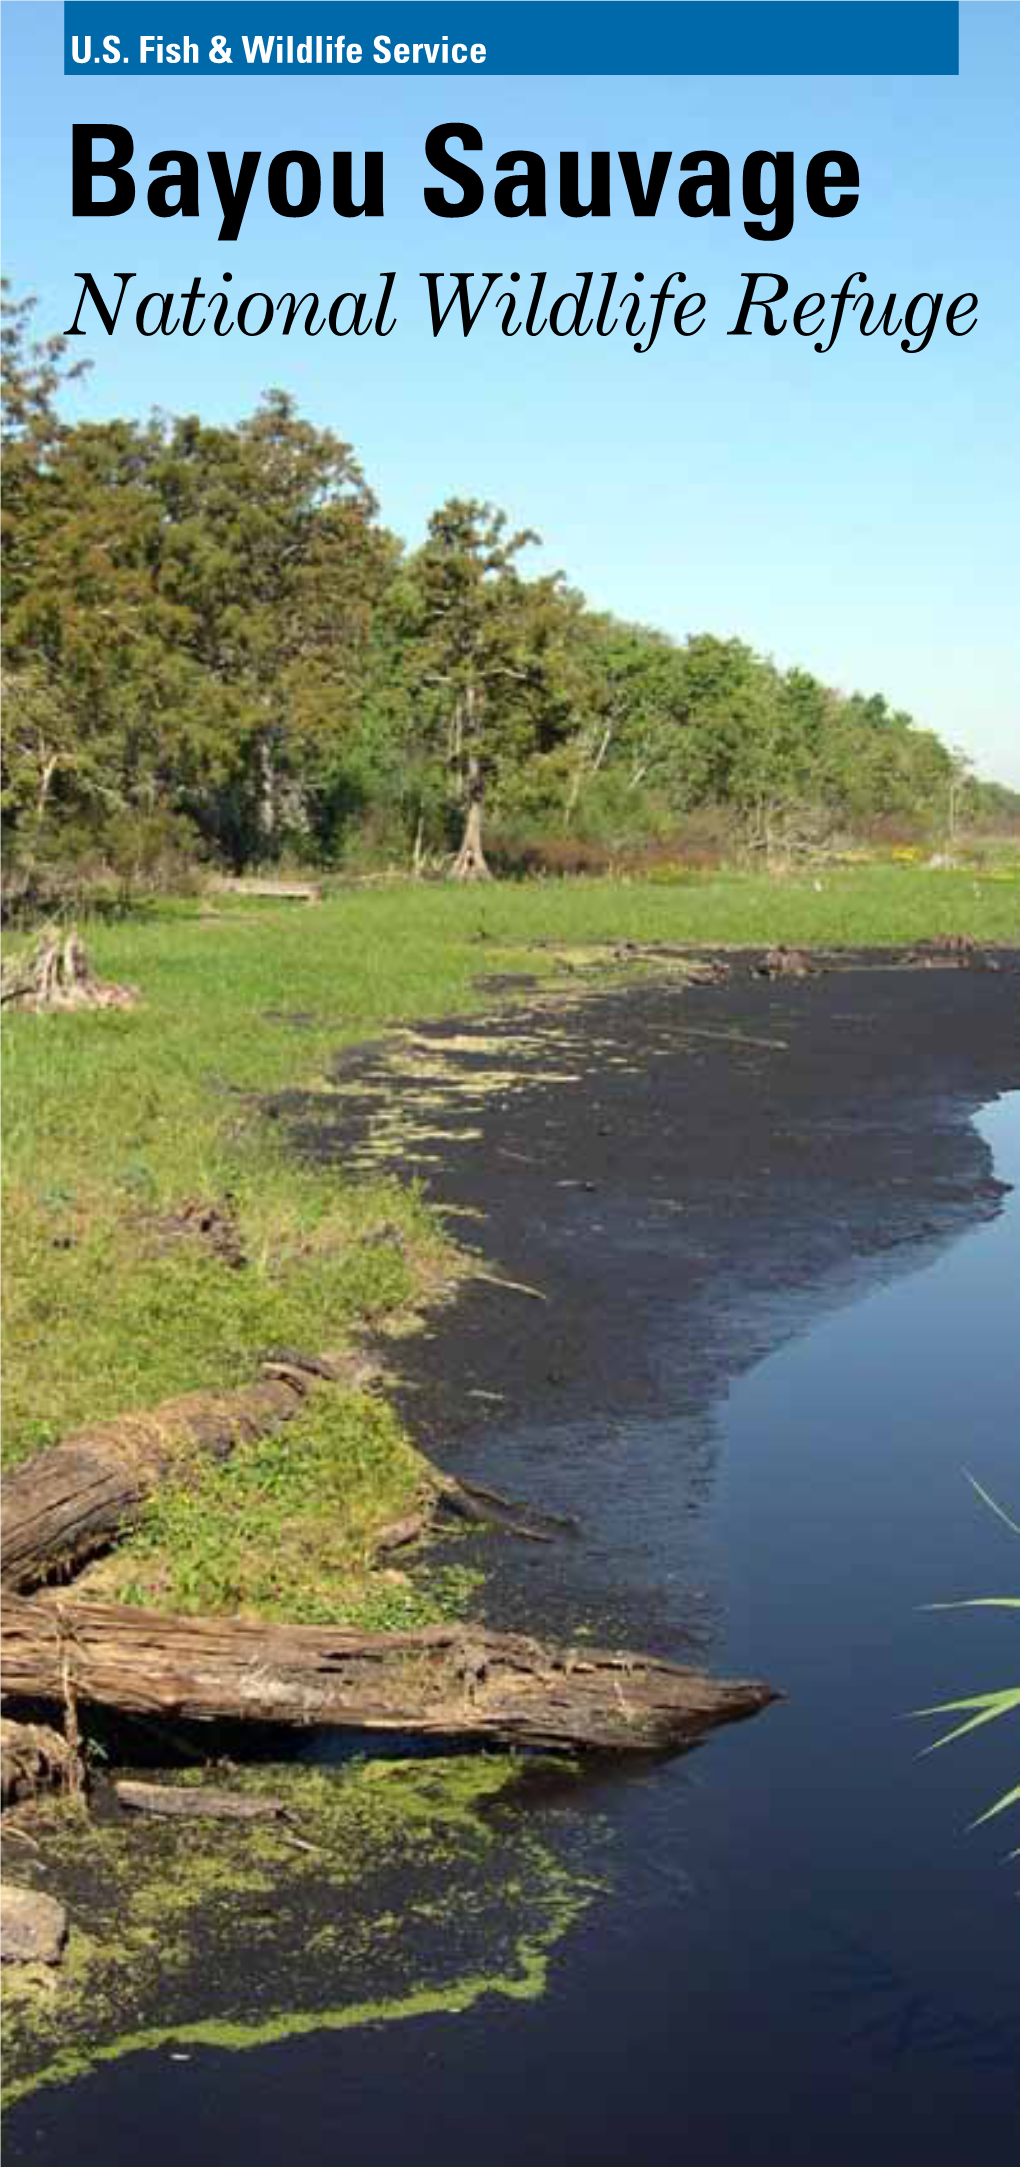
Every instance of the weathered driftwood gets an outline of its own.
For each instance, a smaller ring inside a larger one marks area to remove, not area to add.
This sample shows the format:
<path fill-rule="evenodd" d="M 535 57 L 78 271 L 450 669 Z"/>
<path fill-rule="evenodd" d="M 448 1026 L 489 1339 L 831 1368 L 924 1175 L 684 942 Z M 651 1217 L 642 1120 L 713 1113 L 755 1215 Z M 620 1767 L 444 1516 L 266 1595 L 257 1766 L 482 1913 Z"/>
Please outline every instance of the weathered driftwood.
<path fill-rule="evenodd" d="M 80 1790 L 82 1782 L 82 1770 L 79 1758 L 67 1741 L 50 1726 L 17 1722 L 7 1717 L 0 1717 L 0 1801 L 4 1807 L 26 1802 L 46 1789 Z"/>
<path fill-rule="evenodd" d="M 637 960 L 654 962 L 669 961 L 672 974 L 693 985 L 716 985 L 728 981 L 731 976 L 731 966 L 719 957 L 693 956 L 687 948 L 670 944 L 623 941 L 615 946 L 614 960 L 624 964 Z"/>
<path fill-rule="evenodd" d="M 275 1377 L 228 1394 L 193 1393 L 170 1400 L 148 1413 L 124 1416 L 83 1429 L 60 1446 L 39 1453 L 4 1478 L 0 1490 L 4 1512 L 0 1540 L 0 1574 L 4 1585 L 21 1589 L 85 1561 L 135 1522 L 142 1503 L 174 1466 L 184 1467 L 190 1454 L 225 1459 L 238 1444 L 271 1431 L 299 1412 L 305 1396 L 300 1385 L 290 1378 Z"/>
<path fill-rule="evenodd" d="M 566 1649 L 468 1627 L 436 1627 L 405 1634 L 364 1634 L 341 1628 L 260 1625 L 215 1619 L 164 1617 L 132 1608 L 64 1599 L 43 1592 L 30 1600 L 8 1595 L 0 1606 L 5 1692 L 60 1703 L 72 1689 L 78 1701 L 145 1714 L 172 1714 L 189 1720 L 234 1719 L 486 1738 L 531 1745 L 623 1751 L 678 1748 L 716 1725 L 751 1715 L 777 1697 L 766 1684 L 723 1680 L 638 1655 L 590 1649 Z"/>
<path fill-rule="evenodd" d="M 133 1008 L 138 997 L 133 988 L 97 979 L 76 929 L 50 926 L 43 929 L 31 951 L 5 962 L 0 977 L 0 999 L 4 1007 L 33 1010 L 38 1012 L 83 1009 Z"/>
<path fill-rule="evenodd" d="M 904 958 L 906 964 L 928 968 L 950 968 L 998 971 L 1000 967 L 998 960 L 970 936 L 942 934 L 919 942 Z"/>
<path fill-rule="evenodd" d="M 816 958 L 803 951 L 779 945 L 769 949 L 762 961 L 754 967 L 754 975 L 771 980 L 784 979 L 804 979 L 818 974 L 824 967 Z"/>
<path fill-rule="evenodd" d="M 239 1822 L 249 1822 L 284 1817 L 287 1810 L 283 1800 L 273 1797 L 235 1792 L 209 1786 L 172 1786 L 124 1780 L 116 1783 L 114 1789 L 120 1804 L 131 1811 L 171 1818 L 209 1818 Z"/>
<path fill-rule="evenodd" d="M 68 1930 L 66 1910 L 57 1900 L 44 1893 L 5 1883 L 0 1888 L 0 1953 L 4 1961 L 32 1962 L 54 1965 L 62 1960 Z"/>
<path fill-rule="evenodd" d="M 222 876 L 210 880 L 207 885 L 211 893 L 229 894 L 258 899 L 282 901 L 320 902 L 322 892 L 319 883 L 279 879 L 270 877 Z"/>
<path fill-rule="evenodd" d="M 431 1469 L 431 1492 L 421 1507 L 382 1528 L 374 1539 L 374 1553 L 381 1557 L 406 1547 L 432 1533 L 448 1532 L 451 1522 L 486 1528 L 533 1542 L 551 1542 L 557 1534 L 576 1529 L 576 1522 L 559 1515 L 553 1515 L 475 1483 L 455 1478 Z"/>

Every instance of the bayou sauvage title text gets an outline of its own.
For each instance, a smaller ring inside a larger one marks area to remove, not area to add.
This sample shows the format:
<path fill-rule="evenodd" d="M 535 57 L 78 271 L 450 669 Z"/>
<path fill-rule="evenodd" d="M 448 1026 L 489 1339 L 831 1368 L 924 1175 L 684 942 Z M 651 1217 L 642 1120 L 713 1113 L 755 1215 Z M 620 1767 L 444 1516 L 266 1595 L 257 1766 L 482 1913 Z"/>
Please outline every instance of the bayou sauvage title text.
<path fill-rule="evenodd" d="M 652 283 L 644 272 L 580 271 L 566 290 L 551 294 L 545 271 L 420 272 L 433 335 L 469 336 L 489 324 L 504 336 L 608 337 L 619 332 L 637 354 L 647 354 L 665 328 L 683 339 L 699 335 L 709 320 L 709 299 L 676 268 Z M 380 271 L 378 291 L 232 294 L 233 273 L 225 269 L 207 292 L 198 273 L 185 289 L 129 291 L 144 273 L 116 271 L 111 284 L 82 269 L 69 336 L 114 335 L 121 323 L 132 321 L 141 336 L 245 336 L 389 336 L 398 324 L 395 271 Z M 790 330 L 820 354 L 829 353 L 844 327 L 894 340 L 907 355 L 923 352 L 937 333 L 965 337 L 977 326 L 978 294 L 923 290 L 904 298 L 870 291 L 865 270 L 850 271 L 834 292 L 812 291 L 789 301 L 789 282 L 778 270 L 747 270 L 727 312 L 727 337 L 778 336 Z M 560 151 L 553 208 L 570 221 L 655 217 L 672 196 L 677 172 L 676 207 L 685 220 L 731 217 L 730 160 L 718 151 L 695 150 L 680 156 L 658 149 L 645 162 L 635 150 Z M 213 197 L 220 216 L 218 242 L 236 243 L 262 175 L 271 213 L 289 220 L 307 219 L 322 205 L 323 175 L 318 157 L 302 149 L 281 150 L 264 162 L 261 150 L 245 149 L 232 172 L 226 151 L 157 150 L 148 161 L 147 208 L 157 220 L 198 219 Z M 808 159 L 801 183 L 794 152 L 754 150 L 744 158 L 740 179 L 744 232 L 756 243 L 779 243 L 792 233 L 801 185 L 808 212 L 824 221 L 849 217 L 860 199 L 860 168 L 847 150 L 821 150 Z M 125 126 L 74 125 L 72 132 L 72 209 L 75 219 L 113 219 L 133 209 L 138 192 L 133 136 Z M 487 201 L 482 135 L 469 123 L 436 125 L 425 138 L 425 159 L 438 180 L 423 186 L 424 205 L 437 220 L 458 221 L 473 216 Z M 491 209 L 507 221 L 549 216 L 550 176 L 544 154 L 515 148 L 496 157 Z M 332 213 L 347 220 L 385 215 L 384 153 L 361 153 L 338 149 L 332 155 Z"/>

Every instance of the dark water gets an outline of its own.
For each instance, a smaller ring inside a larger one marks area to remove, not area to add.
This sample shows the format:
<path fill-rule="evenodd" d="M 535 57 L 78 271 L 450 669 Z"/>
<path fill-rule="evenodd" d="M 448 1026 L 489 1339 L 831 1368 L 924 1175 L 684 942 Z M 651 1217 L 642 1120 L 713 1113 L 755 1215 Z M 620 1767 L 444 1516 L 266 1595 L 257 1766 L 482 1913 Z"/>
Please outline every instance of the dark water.
<path fill-rule="evenodd" d="M 910 1709 L 1017 1680 L 1016 1618 L 1006 1611 L 939 1612 L 923 1607 L 941 1599 L 1018 1590 L 1019 1541 L 974 1495 L 966 1467 L 1016 1515 L 1020 1506 L 1020 1191 L 998 1216 L 919 1265 L 817 1318 L 741 1378 L 686 1439 L 683 1417 L 616 1441 L 630 1468 L 704 1463 L 671 1510 L 669 1480 L 659 1479 L 615 1570 L 653 1577 L 680 1615 L 698 1588 L 714 1667 L 770 1675 L 788 1694 L 785 1704 L 668 1765 L 593 1779 L 580 1807 L 612 1828 L 612 1887 L 555 1955 L 547 1996 L 528 2006 L 488 1998 L 468 2013 L 298 2040 L 246 2054 L 196 2053 L 185 2068 L 160 2055 L 134 2056 L 62 2093 L 37 2095 L 11 2117 L 17 2158 L 360 2162 L 619 2163 L 634 2153 L 706 2167 L 772 2160 L 838 2167 L 1000 2161 L 1016 2155 L 1020 2058 L 1020 1862 L 1004 1863 L 1020 1814 L 967 1833 L 974 1816 L 1017 1779 L 1015 1715 L 927 1758 L 919 1752 L 936 1727 L 908 1720 Z M 1020 1184 L 1020 1095 L 978 1117 L 1000 1178 Z M 668 1382 L 671 1353 L 667 1311 L 655 1352 Z M 514 1471 L 515 1441 L 502 1436 L 500 1469 Z M 515 1456 L 525 1466 L 535 1439 L 521 1436 Z"/>

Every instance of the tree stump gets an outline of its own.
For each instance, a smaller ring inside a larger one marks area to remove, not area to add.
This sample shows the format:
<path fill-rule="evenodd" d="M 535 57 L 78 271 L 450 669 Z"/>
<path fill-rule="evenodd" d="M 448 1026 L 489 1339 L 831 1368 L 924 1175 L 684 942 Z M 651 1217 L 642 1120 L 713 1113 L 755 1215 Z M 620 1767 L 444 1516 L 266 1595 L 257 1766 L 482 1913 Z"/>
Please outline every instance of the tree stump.
<path fill-rule="evenodd" d="M 41 1012 L 67 1011 L 85 1009 L 129 1009 L 136 1004 L 138 996 L 132 987 L 99 981 L 90 964 L 76 928 L 63 929 L 52 925 L 43 929 L 33 949 L 27 954 L 4 963 L 0 985 L 0 1001 L 4 1007 Z"/>

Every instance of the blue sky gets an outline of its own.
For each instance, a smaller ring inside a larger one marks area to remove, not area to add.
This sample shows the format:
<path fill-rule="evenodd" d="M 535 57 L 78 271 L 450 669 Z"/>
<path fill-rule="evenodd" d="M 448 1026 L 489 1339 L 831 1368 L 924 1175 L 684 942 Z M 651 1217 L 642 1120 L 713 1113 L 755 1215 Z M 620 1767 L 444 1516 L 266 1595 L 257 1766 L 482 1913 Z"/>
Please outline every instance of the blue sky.
<path fill-rule="evenodd" d="M 682 635 L 699 628 L 739 636 L 844 688 L 881 689 L 1001 778 L 1020 787 L 1016 649 L 1017 544 L 1020 165 L 1015 146 L 1020 37 L 1017 0 L 971 0 L 962 7 L 959 79 L 579 79 L 401 82 L 373 77 L 234 79 L 176 76 L 64 80 L 59 0 L 5 0 L 4 29 L 4 270 L 39 295 L 41 330 L 70 323 L 82 268 L 112 287 L 114 269 L 137 269 L 136 289 L 216 285 L 229 267 L 234 292 L 377 287 L 380 270 L 395 268 L 397 329 L 389 339 L 140 339 L 130 323 L 79 343 L 95 364 L 78 407 L 95 416 L 161 407 L 230 419 L 251 408 L 266 385 L 284 383 L 308 414 L 354 442 L 388 523 L 414 542 L 432 507 L 454 491 L 488 497 L 544 535 L 544 563 L 562 566 L 593 603 Z M 550 295 L 587 267 L 658 279 L 678 269 L 709 296 L 706 329 L 683 343 L 669 331 L 642 357 L 622 341 L 431 337 L 420 270 L 548 270 Z M 965 341 L 939 337 L 918 356 L 846 326 L 831 354 L 816 356 L 810 340 L 727 339 L 747 269 L 781 269 L 795 298 L 863 268 L 875 294 L 977 291 L 980 323 Z M 735 176 L 730 220 L 684 220 L 668 187 L 656 219 L 635 223 L 625 199 L 597 229 L 561 216 L 554 201 L 559 149 L 686 150 L 724 150 Z M 486 208 L 458 225 L 435 220 L 422 204 L 427 130 L 461 119 L 482 131 L 488 197 L 498 153 L 526 145 L 550 162 L 550 214 L 543 220 L 503 221 Z M 386 218 L 339 221 L 328 197 L 307 221 L 280 221 L 267 205 L 263 170 L 277 149 L 311 149 L 328 175 L 333 148 L 385 152 Z M 136 208 L 115 222 L 71 218 L 71 122 L 124 122 L 135 136 Z M 750 149 L 793 149 L 800 193 L 792 236 L 769 247 L 744 235 L 738 173 Z M 145 207 L 148 159 L 162 148 L 192 149 L 204 168 L 201 220 L 156 222 Z M 823 223 L 807 210 L 802 191 L 807 157 L 832 146 L 852 151 L 861 169 L 861 203 L 849 219 Z M 239 242 L 218 243 L 220 213 L 203 153 L 221 147 L 234 165 L 248 146 L 264 156 Z"/>

